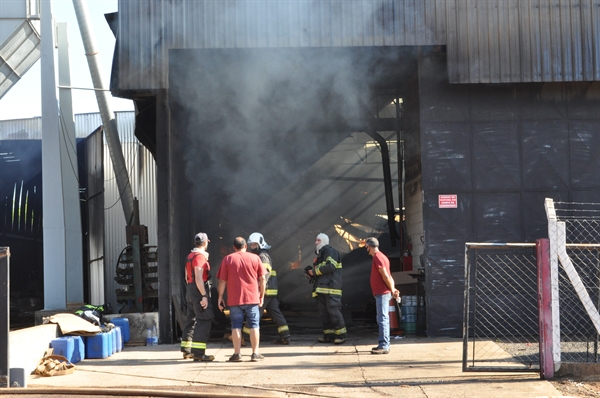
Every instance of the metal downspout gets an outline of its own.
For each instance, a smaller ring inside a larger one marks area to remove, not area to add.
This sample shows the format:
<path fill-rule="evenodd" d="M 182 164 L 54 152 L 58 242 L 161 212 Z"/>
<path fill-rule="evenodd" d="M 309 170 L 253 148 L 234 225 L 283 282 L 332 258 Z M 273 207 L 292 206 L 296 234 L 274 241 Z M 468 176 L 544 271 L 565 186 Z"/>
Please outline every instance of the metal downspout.
<path fill-rule="evenodd" d="M 381 150 L 383 171 L 386 205 L 388 220 L 388 226 L 392 248 L 396 246 L 396 240 L 398 236 L 395 226 L 395 211 L 393 201 L 392 179 L 391 177 L 389 149 L 386 140 L 380 134 L 375 131 L 369 131 L 371 130 L 365 132 L 374 139 L 379 145 Z"/>
<path fill-rule="evenodd" d="M 127 225 L 132 225 L 134 214 L 133 195 L 116 125 L 115 116 L 108 103 L 108 93 L 105 88 L 100 71 L 99 57 L 94 40 L 91 25 L 89 22 L 87 6 L 84 0 L 73 0 L 74 7 L 87 58 L 91 76 L 93 83 L 100 113 L 113 166 L 115 176 Z"/>

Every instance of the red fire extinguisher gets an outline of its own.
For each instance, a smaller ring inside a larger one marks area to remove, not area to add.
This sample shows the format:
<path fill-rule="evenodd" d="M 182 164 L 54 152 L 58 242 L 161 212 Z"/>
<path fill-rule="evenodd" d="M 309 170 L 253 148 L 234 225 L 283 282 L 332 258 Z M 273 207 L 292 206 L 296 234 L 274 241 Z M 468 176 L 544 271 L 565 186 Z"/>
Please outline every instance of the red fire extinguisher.
<path fill-rule="evenodd" d="M 390 330 L 391 334 L 401 334 L 402 332 L 400 328 L 399 321 L 402 317 L 400 305 L 401 300 L 400 295 L 397 299 L 393 298 L 390 300 L 389 307 L 389 320 Z"/>

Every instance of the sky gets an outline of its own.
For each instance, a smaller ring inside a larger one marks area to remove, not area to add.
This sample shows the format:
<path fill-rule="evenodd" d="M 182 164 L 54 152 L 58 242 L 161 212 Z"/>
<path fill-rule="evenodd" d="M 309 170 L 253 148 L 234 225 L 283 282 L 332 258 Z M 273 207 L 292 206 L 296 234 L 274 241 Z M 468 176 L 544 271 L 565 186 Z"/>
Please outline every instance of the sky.
<path fill-rule="evenodd" d="M 38 60 L 24 75 L 0 100 L 0 120 L 22 119 L 41 116 L 41 78 L 40 61 Z M 92 81 L 78 25 L 73 6 L 72 0 L 52 0 L 52 11 L 55 22 L 66 22 L 68 31 L 70 65 L 71 75 L 71 86 L 81 88 L 93 88 Z M 104 84 L 108 87 L 110 80 L 110 73 L 115 42 L 114 36 L 105 19 L 104 14 L 118 11 L 118 0 L 86 0 L 89 18 L 92 24 L 91 28 L 100 58 Z M 88 90 L 72 90 L 74 114 L 98 112 L 98 107 L 94 91 Z M 130 111 L 134 109 L 133 101 L 110 96 L 109 105 L 113 111 Z"/>

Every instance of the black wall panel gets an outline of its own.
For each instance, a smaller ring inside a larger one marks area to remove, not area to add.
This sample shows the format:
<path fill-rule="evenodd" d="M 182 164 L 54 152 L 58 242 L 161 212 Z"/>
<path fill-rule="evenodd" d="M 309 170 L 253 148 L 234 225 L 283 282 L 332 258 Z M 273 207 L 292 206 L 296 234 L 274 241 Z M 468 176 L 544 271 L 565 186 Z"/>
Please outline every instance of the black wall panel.
<path fill-rule="evenodd" d="M 521 184 L 521 177 L 519 157 L 518 132 L 517 122 L 503 124 L 491 123 L 474 124 L 473 129 L 473 173 L 475 190 L 514 190 L 519 188 Z"/>
<path fill-rule="evenodd" d="M 463 330 L 457 331 L 457 325 L 462 325 L 463 313 L 456 309 L 462 309 L 464 298 L 462 291 L 461 294 L 437 295 L 429 295 L 427 301 L 427 330 L 429 335 L 444 336 L 460 336 Z"/>
<path fill-rule="evenodd" d="M 503 242 L 517 242 L 522 240 L 521 207 L 520 194 L 517 192 L 499 192 L 487 193 L 473 193 L 474 203 L 473 210 L 474 214 L 473 216 L 475 231 L 475 241 L 480 242 L 492 241 Z"/>
<path fill-rule="evenodd" d="M 549 196 L 557 201 L 600 202 L 600 102 L 600 87 L 596 84 L 569 84 L 451 85 L 439 78 L 447 74 L 445 56 L 440 53 L 430 53 L 422 60 L 419 72 L 421 123 L 423 207 L 425 246 L 425 268 L 427 299 L 427 329 L 429 335 L 462 336 L 462 322 L 464 287 L 464 254 L 466 242 L 531 242 L 547 236 L 547 223 L 543 200 Z M 458 201 L 455 209 L 439 208 L 437 200 L 439 194 L 457 194 Z"/>
<path fill-rule="evenodd" d="M 494 86 L 495 95 L 492 97 L 489 96 L 489 90 L 487 85 L 474 85 L 469 92 L 469 98 L 470 120 L 475 121 L 482 121 L 486 122 L 493 121 L 498 121 L 517 120 L 518 116 L 518 103 L 515 101 L 516 97 L 516 88 L 512 85 L 498 85 Z"/>
<path fill-rule="evenodd" d="M 524 233 L 523 241 L 528 242 L 533 242 L 538 239 L 548 237 L 547 228 L 548 228 L 545 210 L 543 204 L 546 198 L 551 198 L 555 201 L 569 201 L 569 191 L 544 191 L 522 192 L 522 214 Z"/>
<path fill-rule="evenodd" d="M 565 89 L 565 93 L 568 116 L 569 120 L 593 120 L 598 121 L 600 117 L 600 96 L 597 94 L 600 89 L 600 82 L 596 81 L 592 82 L 574 83 L 566 85 Z"/>
<path fill-rule="evenodd" d="M 600 121 L 585 120 L 583 121 L 574 121 L 569 124 L 569 140 L 570 152 L 571 184 L 573 188 L 594 188 L 600 185 L 600 147 L 600 137 L 598 133 L 600 130 Z"/>
<path fill-rule="evenodd" d="M 536 121 L 545 120 L 563 120 L 567 118 L 567 103 L 565 100 L 564 95 L 566 83 L 546 83 L 540 84 L 516 85 L 515 88 L 528 87 L 528 90 L 517 90 L 517 101 L 519 112 L 519 120 L 532 120 Z"/>
<path fill-rule="evenodd" d="M 523 165 L 523 189 L 567 189 L 569 182 L 569 161 L 568 131 L 566 121 L 524 121 L 521 125 Z"/>
<path fill-rule="evenodd" d="M 426 268 L 426 276 L 428 294 L 439 296 L 445 296 L 455 294 L 463 288 L 463 280 L 464 270 L 462 265 L 456 258 L 456 253 L 464 252 L 464 242 L 473 240 L 473 221 L 471 217 L 471 209 L 473 205 L 471 194 L 458 194 L 457 199 L 457 209 L 438 209 L 438 194 L 426 194 L 424 208 L 431 210 L 424 213 L 424 224 L 428 226 L 425 232 L 429 261 Z"/>
<path fill-rule="evenodd" d="M 462 123 L 445 123 L 432 126 L 430 130 L 422 130 L 422 160 L 423 174 L 429 176 L 429 183 L 431 187 L 437 190 L 451 189 L 456 190 L 470 190 L 472 185 L 471 170 L 471 151 L 469 125 Z"/>

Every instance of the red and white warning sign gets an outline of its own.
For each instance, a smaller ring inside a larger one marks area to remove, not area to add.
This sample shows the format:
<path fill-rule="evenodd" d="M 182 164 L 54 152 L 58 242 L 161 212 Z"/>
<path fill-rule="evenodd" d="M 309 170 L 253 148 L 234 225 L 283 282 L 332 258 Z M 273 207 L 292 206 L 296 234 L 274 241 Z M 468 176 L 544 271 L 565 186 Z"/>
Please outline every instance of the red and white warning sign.
<path fill-rule="evenodd" d="M 455 194 L 451 195 L 438 195 L 438 202 L 439 208 L 457 208 L 457 196 L 458 195 Z"/>

